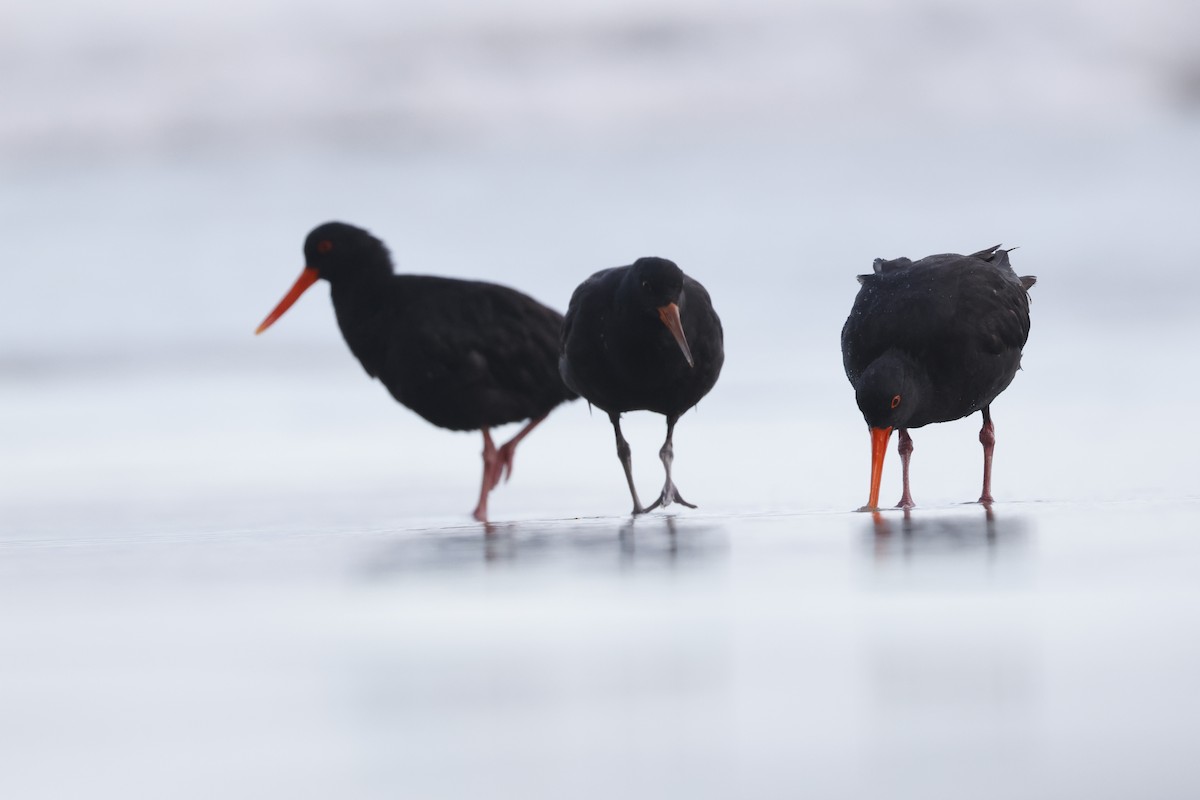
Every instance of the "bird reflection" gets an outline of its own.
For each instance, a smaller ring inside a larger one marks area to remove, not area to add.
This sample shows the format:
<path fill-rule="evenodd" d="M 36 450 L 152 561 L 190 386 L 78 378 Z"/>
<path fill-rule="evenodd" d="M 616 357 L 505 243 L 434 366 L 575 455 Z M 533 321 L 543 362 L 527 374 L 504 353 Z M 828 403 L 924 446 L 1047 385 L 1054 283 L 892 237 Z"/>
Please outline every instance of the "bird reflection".
<path fill-rule="evenodd" d="M 876 511 L 872 512 L 868 536 L 876 560 L 885 561 L 897 556 L 908 558 L 921 554 L 985 551 L 992 555 L 999 547 L 1015 549 L 1024 545 L 1028 528 L 1027 520 L 1023 516 L 997 514 L 991 503 L 983 504 L 965 504 L 962 511 L 918 510 L 903 509 L 902 513 L 891 515 Z"/>
<path fill-rule="evenodd" d="M 728 534 L 723 525 L 694 519 L 679 521 L 672 515 L 634 518 L 488 523 L 481 533 L 480 528 L 443 529 L 398 536 L 371 557 L 363 570 L 369 577 L 379 579 L 397 575 L 451 570 L 494 569 L 527 569 L 563 566 L 580 569 L 672 568 L 720 559 L 728 550 Z"/>

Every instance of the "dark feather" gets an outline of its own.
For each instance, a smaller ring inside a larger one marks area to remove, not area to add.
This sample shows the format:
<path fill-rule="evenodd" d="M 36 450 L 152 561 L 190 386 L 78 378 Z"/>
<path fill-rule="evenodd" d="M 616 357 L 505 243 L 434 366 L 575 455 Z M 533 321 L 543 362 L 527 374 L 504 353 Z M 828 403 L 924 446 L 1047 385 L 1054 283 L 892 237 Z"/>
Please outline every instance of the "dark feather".
<path fill-rule="evenodd" d="M 843 364 L 852 383 L 875 361 L 889 351 L 898 351 L 930 371 L 935 383 L 950 388 L 931 404 L 928 421 L 957 418 L 979 407 L 980 398 L 987 402 L 1006 386 L 1020 363 L 1020 354 L 1030 330 L 1028 286 L 1014 274 L 1008 262 L 1008 252 L 996 245 L 969 256 L 953 254 L 935 255 L 901 266 L 901 259 L 876 264 L 876 273 L 859 279 L 862 285 L 842 332 Z M 962 410 L 953 407 L 961 401 Z"/>
<path fill-rule="evenodd" d="M 334 291 L 334 300 L 345 339 L 368 373 L 379 378 L 396 399 L 437 426 L 468 431 L 542 416 L 562 401 L 576 397 L 563 384 L 557 370 L 558 336 L 563 317 L 524 294 L 496 284 L 426 276 L 394 275 L 382 285 L 364 288 L 352 285 L 344 292 Z"/>

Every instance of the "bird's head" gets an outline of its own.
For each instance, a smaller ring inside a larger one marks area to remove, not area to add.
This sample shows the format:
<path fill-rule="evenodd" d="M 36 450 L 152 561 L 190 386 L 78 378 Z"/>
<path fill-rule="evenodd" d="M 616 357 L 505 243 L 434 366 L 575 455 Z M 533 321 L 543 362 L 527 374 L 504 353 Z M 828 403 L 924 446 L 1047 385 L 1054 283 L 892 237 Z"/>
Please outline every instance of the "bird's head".
<path fill-rule="evenodd" d="M 639 304 L 648 309 L 656 309 L 669 303 L 679 303 L 682 295 L 684 280 L 684 273 L 675 263 L 667 259 L 655 257 L 644 257 L 639 259 L 632 265 L 631 276 L 635 283 Z"/>
<path fill-rule="evenodd" d="M 870 364 L 855 383 L 856 401 L 871 431 L 872 451 L 871 486 L 868 504 L 863 509 L 876 509 L 884 459 L 888 442 L 894 429 L 908 427 L 925 394 L 923 372 L 906 354 L 891 350 Z"/>
<path fill-rule="evenodd" d="M 392 268 L 390 256 L 384 244 L 366 230 L 345 223 L 329 222 L 311 230 L 304 243 L 305 268 L 290 290 L 260 325 L 255 333 L 261 333 L 287 311 L 305 291 L 319 279 L 336 281 L 391 274 Z"/>
<path fill-rule="evenodd" d="M 390 255 L 383 242 L 365 230 L 345 223 L 328 222 L 312 230 L 306 238 L 303 250 L 307 267 L 316 270 L 319 278 L 329 280 L 375 273 L 391 273 Z"/>
<path fill-rule="evenodd" d="M 906 428 L 921 399 L 922 390 L 917 369 L 906 356 L 893 351 L 872 362 L 862 374 L 856 384 L 856 400 L 866 422 L 872 428 Z"/>
<path fill-rule="evenodd" d="M 657 257 L 642 257 L 632 265 L 629 276 L 635 303 L 649 315 L 655 315 L 671 333 L 689 366 L 695 366 L 692 354 L 684 333 L 680 314 L 683 301 L 684 273 L 673 261 Z"/>

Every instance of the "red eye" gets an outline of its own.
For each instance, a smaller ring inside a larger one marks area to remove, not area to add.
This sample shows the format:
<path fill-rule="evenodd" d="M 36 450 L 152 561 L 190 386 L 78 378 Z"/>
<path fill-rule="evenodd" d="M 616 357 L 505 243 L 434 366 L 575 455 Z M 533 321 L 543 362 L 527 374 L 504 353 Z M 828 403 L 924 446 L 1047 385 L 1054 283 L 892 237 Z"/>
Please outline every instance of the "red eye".
<path fill-rule="evenodd" d="M 892 399 L 890 405 L 891 409 L 896 409 L 901 403 L 901 395 L 895 395 Z"/>
<path fill-rule="evenodd" d="M 317 251 L 322 254 L 326 254 L 333 250 L 333 243 L 328 240 L 321 240 L 316 247 Z"/>

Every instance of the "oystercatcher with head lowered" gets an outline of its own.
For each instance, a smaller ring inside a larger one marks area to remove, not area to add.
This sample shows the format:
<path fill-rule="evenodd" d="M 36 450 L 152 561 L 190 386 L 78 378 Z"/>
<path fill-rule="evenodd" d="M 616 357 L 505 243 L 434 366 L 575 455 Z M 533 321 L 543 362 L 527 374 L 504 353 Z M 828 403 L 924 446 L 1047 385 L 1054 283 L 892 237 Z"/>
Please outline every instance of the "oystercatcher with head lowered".
<path fill-rule="evenodd" d="M 903 494 L 898 506 L 907 509 L 914 506 L 909 485 L 909 460 L 913 447 L 907 430 L 933 423 L 952 421 L 981 410 L 984 421 L 979 437 L 984 449 L 983 490 L 978 502 L 991 504 L 991 467 L 995 436 L 989 405 L 1011 382 L 1021 363 L 1022 350 L 1030 332 L 1029 290 L 1037 280 L 1032 276 L 1018 277 L 1011 267 L 1008 252 L 998 245 L 967 256 L 953 254 L 933 255 L 915 262 L 907 258 L 874 261 L 874 273 L 858 277 L 861 286 L 841 335 L 844 367 L 872 435 L 871 495 L 863 510 L 876 510 L 885 451 L 892 430 L 899 429 L 898 451 L 902 462 Z"/>
<path fill-rule="evenodd" d="M 723 330 L 706 289 L 665 258 L 640 258 L 632 265 L 596 272 L 576 289 L 569 303 L 562 331 L 559 365 L 565 385 L 608 414 L 615 431 L 617 450 L 633 500 L 635 515 L 675 503 L 695 508 L 681 497 L 672 480 L 673 430 L 680 416 L 699 402 L 714 387 L 724 362 Z M 642 506 L 633 481 L 630 448 L 619 427 L 622 412 L 647 410 L 666 415 L 667 435 L 659 454 L 667 475 L 660 497 L 647 508 Z"/>
<path fill-rule="evenodd" d="M 484 439 L 482 488 L 473 517 L 486 522 L 489 492 L 504 478 L 511 476 L 516 445 L 559 404 L 576 397 L 563 383 L 557 369 L 557 348 L 562 315 L 517 291 L 491 283 L 438 277 L 394 274 L 392 260 L 385 245 L 365 230 L 333 221 L 313 229 L 304 243 L 306 266 L 292 288 L 256 330 L 259 334 L 273 323 L 318 279 L 328 280 L 337 321 L 346 342 L 369 376 L 380 380 L 396 400 L 435 425 L 452 430 L 481 430 Z M 494 426 L 530 420 L 508 443 L 496 448 L 489 431 Z"/>

